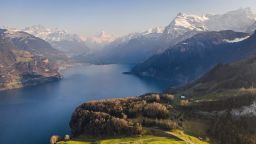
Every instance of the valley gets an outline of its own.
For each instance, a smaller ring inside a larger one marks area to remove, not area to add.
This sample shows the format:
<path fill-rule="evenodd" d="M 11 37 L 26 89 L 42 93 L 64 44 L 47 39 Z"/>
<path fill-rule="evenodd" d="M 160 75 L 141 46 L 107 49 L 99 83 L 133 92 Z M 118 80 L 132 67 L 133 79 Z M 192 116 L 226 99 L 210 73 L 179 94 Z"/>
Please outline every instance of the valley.
<path fill-rule="evenodd" d="M 144 0 L 140 1 L 106 2 L 101 4 L 97 1 L 78 1 L 82 4 L 63 1 L 64 7 L 58 2 L 42 2 L 19 3 L 7 2 L 0 6 L 1 15 L 0 34 L 0 143 L 7 144 L 118 144 L 256 144 L 256 74 L 256 14 L 255 7 L 252 3 L 249 8 L 238 6 L 233 1 L 229 8 L 218 6 L 207 0 L 203 2 L 202 8 L 199 3 L 183 2 L 165 1 L 156 3 Z M 220 1 L 225 5 L 232 0 Z M 238 3 L 249 5 L 248 1 Z M 177 7 L 171 3 L 177 3 Z M 54 3 L 59 4 L 53 7 Z M 151 7 L 147 7 L 151 2 Z"/>

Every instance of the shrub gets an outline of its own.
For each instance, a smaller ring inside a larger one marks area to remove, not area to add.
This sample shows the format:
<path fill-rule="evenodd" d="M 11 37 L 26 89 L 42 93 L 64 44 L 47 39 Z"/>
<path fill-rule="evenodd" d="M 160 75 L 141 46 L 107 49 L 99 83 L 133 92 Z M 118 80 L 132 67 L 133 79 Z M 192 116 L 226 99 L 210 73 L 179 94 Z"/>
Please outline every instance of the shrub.
<path fill-rule="evenodd" d="M 102 101 L 95 101 L 83 104 L 82 106 L 81 104 L 81 108 L 91 111 L 98 112 L 104 112 L 112 115 L 118 117 L 122 118 L 123 114 L 122 115 L 123 111 L 123 108 L 121 104 L 121 101 L 117 99 L 116 100 L 108 101 L 110 100 Z"/>
<path fill-rule="evenodd" d="M 230 96 L 226 98 L 218 99 L 220 100 L 208 101 L 202 101 L 192 104 L 194 105 L 189 105 L 185 107 L 182 107 L 186 110 L 201 111 L 206 111 L 210 112 L 215 111 L 220 111 L 228 109 L 234 109 L 239 108 L 243 106 L 247 106 L 252 104 L 255 101 L 256 97 L 253 95 L 240 95 L 238 96 Z"/>
<path fill-rule="evenodd" d="M 185 106 L 189 105 L 189 100 L 180 100 L 180 104 L 181 106 Z"/>
<path fill-rule="evenodd" d="M 256 127 L 255 123 L 256 117 L 252 116 L 239 116 L 241 117 L 234 116 L 229 112 L 227 112 L 215 117 L 209 130 L 209 134 L 219 142 L 217 143 L 224 144 L 256 144 L 256 133 L 255 131 Z"/>
<path fill-rule="evenodd" d="M 128 135 L 136 135 L 141 133 L 140 128 L 139 126 L 129 122 L 127 120 L 114 117 L 106 113 L 102 112 L 93 112 L 86 110 L 78 109 L 73 115 L 71 120 L 70 125 L 72 132 L 73 135 L 79 135 L 83 133 L 90 134 L 88 135 L 105 136 Z"/>
<path fill-rule="evenodd" d="M 156 102 L 160 102 L 160 95 L 155 93 L 150 93 L 152 94 L 146 94 L 140 97 L 147 102 L 151 102 L 149 103 Z"/>
<path fill-rule="evenodd" d="M 157 103 L 153 102 L 155 103 L 146 104 L 143 110 L 143 114 L 145 117 L 154 118 L 167 118 L 169 117 L 169 113 L 170 113 L 168 109 L 163 104 Z"/>
<path fill-rule="evenodd" d="M 162 99 L 160 100 L 166 103 L 172 103 L 174 101 L 175 97 L 175 96 L 171 94 L 164 93 L 162 94 L 161 94 L 160 98 Z"/>
<path fill-rule="evenodd" d="M 170 130 L 178 128 L 178 124 L 174 121 L 166 119 L 166 120 L 161 119 L 157 119 L 143 118 L 142 123 L 142 125 L 150 127 L 155 127 L 155 126 L 161 129 L 166 130 Z"/>
<path fill-rule="evenodd" d="M 146 105 L 146 101 L 142 100 L 144 101 L 138 101 L 130 104 L 127 108 L 128 110 L 127 109 L 127 114 L 129 117 L 130 118 L 134 118 L 139 116 L 139 114 L 140 116 L 143 110 L 145 105 Z"/>
<path fill-rule="evenodd" d="M 62 139 L 58 136 L 56 135 L 52 135 L 54 136 L 51 136 L 50 140 L 50 144 L 57 144 L 57 142 L 58 142 Z"/>

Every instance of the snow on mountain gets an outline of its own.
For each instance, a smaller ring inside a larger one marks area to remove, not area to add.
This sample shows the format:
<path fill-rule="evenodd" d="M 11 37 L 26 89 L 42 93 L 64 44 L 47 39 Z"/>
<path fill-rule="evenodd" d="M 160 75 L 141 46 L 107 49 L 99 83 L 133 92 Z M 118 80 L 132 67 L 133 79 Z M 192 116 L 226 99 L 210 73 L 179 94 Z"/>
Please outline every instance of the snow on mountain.
<path fill-rule="evenodd" d="M 112 56 L 119 56 L 121 60 L 127 57 L 120 57 L 122 52 L 127 52 L 126 56 L 130 54 L 136 55 L 136 51 L 141 51 L 137 53 L 137 55 L 141 54 L 141 58 L 138 58 L 139 62 L 149 56 L 157 53 L 161 53 L 168 48 L 195 35 L 196 34 L 207 31 L 212 31 L 231 30 L 241 32 L 253 32 L 256 27 L 256 16 L 249 7 L 228 12 L 224 14 L 207 14 L 199 16 L 197 15 L 180 13 L 173 19 L 169 25 L 164 28 L 160 27 L 152 28 L 147 30 L 143 32 L 134 33 L 121 37 L 117 38 L 112 34 L 107 33 L 103 31 L 98 36 L 92 36 L 82 37 L 76 34 L 71 34 L 66 31 L 55 28 L 47 28 L 43 26 L 39 25 L 28 27 L 22 30 L 43 39 L 49 42 L 56 49 L 64 51 L 66 54 L 71 55 L 90 52 L 94 51 L 98 51 L 105 50 L 99 54 L 103 56 L 105 51 L 105 57 Z M 136 59 L 131 62 L 136 63 Z M 133 59 L 131 55 L 129 59 Z M 111 53 L 117 53 L 115 55 Z M 107 59 L 111 61 L 110 58 Z"/>
<path fill-rule="evenodd" d="M 95 48 L 102 47 L 115 40 L 115 36 L 112 34 L 107 33 L 103 31 L 100 35 L 88 37 L 84 37 L 77 34 L 72 34 L 66 31 L 67 30 L 63 30 L 56 28 L 51 28 L 45 27 L 41 25 L 36 25 L 28 27 L 27 27 L 23 29 L 19 29 L 6 27 L 2 27 L 9 30 L 9 32 L 21 31 L 25 32 L 42 39 L 50 43 L 54 48 L 63 52 L 67 55 L 71 57 L 74 56 L 79 55 L 82 53 L 84 54 L 94 50 Z M 15 35 L 10 35 L 13 36 Z"/>
<path fill-rule="evenodd" d="M 115 38 L 115 36 L 113 34 L 107 33 L 104 31 L 102 31 L 99 35 L 95 36 L 89 36 L 85 37 L 75 34 L 68 33 L 67 31 L 58 29 L 59 28 L 48 28 L 41 25 L 34 25 L 36 26 L 27 27 L 24 29 L 21 30 L 24 31 L 33 35 L 37 37 L 39 37 L 47 41 L 53 42 L 60 41 L 75 41 L 89 43 L 102 44 L 112 42 Z"/>
<path fill-rule="evenodd" d="M 64 30 L 61 30 L 57 28 L 47 28 L 41 25 L 34 25 L 36 26 L 27 27 L 21 30 L 28 33 L 45 40 L 48 41 L 52 42 L 55 41 L 82 41 L 82 40 L 80 36 L 75 34 L 71 34 Z"/>
<path fill-rule="evenodd" d="M 251 36 L 245 36 L 247 37 L 240 38 L 236 38 L 232 40 L 226 39 L 222 40 L 225 42 L 230 43 L 235 43 L 245 40 Z"/>
<path fill-rule="evenodd" d="M 116 38 L 113 34 L 105 32 L 106 31 L 102 31 L 99 35 L 88 37 L 83 38 L 83 39 L 87 46 L 88 45 L 92 50 L 94 49 L 101 48 L 110 43 L 114 41 Z"/>
<path fill-rule="evenodd" d="M 243 8 L 245 9 L 240 9 L 228 12 L 224 14 L 214 15 L 210 14 L 206 14 L 201 16 L 193 15 L 189 14 L 179 13 L 169 25 L 164 30 L 162 38 L 169 46 L 177 44 L 177 43 L 189 38 L 196 34 L 200 32 L 209 31 L 214 31 L 231 30 L 241 32 L 246 32 L 249 26 L 250 26 L 255 22 L 256 16 L 250 8 Z"/>
<path fill-rule="evenodd" d="M 187 14 L 179 13 L 171 23 L 165 28 L 164 32 L 163 32 L 165 37 L 170 40 L 173 40 L 183 35 L 188 32 L 195 31 L 205 31 L 206 29 L 204 23 L 208 18 L 204 16 L 189 15 Z"/>
<path fill-rule="evenodd" d="M 246 32 L 249 33 L 253 34 L 256 30 L 256 20 L 247 30 Z"/>
<path fill-rule="evenodd" d="M 159 37 L 162 35 L 163 29 L 162 27 L 157 27 L 155 28 L 151 28 L 143 32 L 132 33 L 121 37 L 117 38 L 116 39 L 97 51 L 93 54 L 94 58 L 90 57 L 90 62 L 95 63 L 135 63 L 144 61 L 147 58 L 153 54 L 156 53 L 156 49 L 162 44 L 160 43 L 159 42 Z"/>
<path fill-rule="evenodd" d="M 256 102 L 253 102 L 252 104 L 248 106 L 244 106 L 241 108 L 237 109 L 233 109 L 232 112 L 233 115 L 241 116 L 242 114 L 242 116 L 247 115 L 256 116 Z"/>
<path fill-rule="evenodd" d="M 250 26 L 255 22 L 256 18 L 256 16 L 253 11 L 249 8 L 242 8 L 240 9 L 231 11 L 221 15 L 209 15 L 207 16 L 209 20 L 208 21 L 207 20 L 205 24 L 208 30 L 213 31 L 227 30 L 231 30 L 239 32 L 245 32 L 248 28 Z"/>
<path fill-rule="evenodd" d="M 164 29 L 163 27 L 154 27 L 156 28 L 151 28 L 147 30 L 144 32 L 142 33 L 145 35 L 150 34 L 154 34 L 163 33 Z"/>
<path fill-rule="evenodd" d="M 112 42 L 115 38 L 116 37 L 112 34 L 108 33 L 104 31 L 102 31 L 98 36 L 88 37 L 87 40 L 93 41 L 97 43 L 107 43 Z"/>
<path fill-rule="evenodd" d="M 178 13 L 177 15 L 171 22 L 168 26 L 166 26 L 160 39 L 161 39 L 162 47 L 159 47 L 158 52 L 159 53 L 163 52 L 165 50 L 169 47 L 178 43 L 191 37 L 200 32 L 207 31 L 207 29 L 204 24 L 208 19 L 206 16 L 199 16 L 190 14 Z"/>
<path fill-rule="evenodd" d="M 150 28 L 147 30 L 143 32 L 138 32 L 129 34 L 122 37 L 120 37 L 116 39 L 111 43 L 108 45 L 112 46 L 115 45 L 115 46 L 122 43 L 126 43 L 130 41 L 131 40 L 135 39 L 139 39 L 143 37 L 146 38 L 159 38 L 160 34 L 161 36 L 164 30 L 164 28 L 162 27 L 156 27 L 154 28 Z"/>
<path fill-rule="evenodd" d="M 63 52 L 68 56 L 73 57 L 71 56 L 77 55 L 81 53 L 85 53 L 89 51 L 89 49 L 84 42 L 81 36 L 80 36 L 76 34 L 71 34 L 64 30 L 61 30 L 57 28 L 48 28 L 41 25 L 34 25 L 36 26 L 27 27 L 21 30 L 33 35 L 42 39 L 43 39 L 51 44 L 54 48 Z"/>
<path fill-rule="evenodd" d="M 240 32 L 244 32 L 255 22 L 256 16 L 249 7 L 228 12 L 224 14 L 218 14 L 214 15 L 210 14 L 205 14 L 200 16 L 191 14 L 179 13 L 177 15 L 171 22 L 171 23 L 164 28 L 158 27 L 149 29 L 143 32 L 129 34 L 125 36 L 116 39 L 105 46 L 103 51 L 99 54 L 101 58 L 101 62 L 114 63 L 121 63 L 119 62 L 128 63 L 138 63 L 155 54 L 163 52 L 170 47 L 192 37 L 193 36 L 199 33 L 209 31 L 214 31 L 231 30 Z M 230 42 L 236 42 L 235 41 L 228 41 Z"/>
<path fill-rule="evenodd" d="M 0 29 L 1 31 L 0 35 L 11 44 L 15 47 L 20 50 L 28 51 L 35 55 L 40 56 L 46 57 L 57 62 L 58 61 L 63 61 L 68 60 L 65 58 L 67 58 L 64 53 L 53 48 L 49 43 L 42 39 L 41 39 L 23 31 L 18 30 L 18 29 L 11 28 L 9 29 Z"/>
<path fill-rule="evenodd" d="M 238 45 L 240 48 L 243 43 L 243 48 L 251 48 L 252 46 L 253 37 L 249 38 L 247 33 L 236 33 L 233 31 L 242 32 L 246 32 L 249 27 L 255 22 L 256 16 L 249 7 L 244 9 L 240 9 L 228 12 L 224 14 L 214 15 L 207 14 L 201 16 L 179 13 L 175 18 L 165 29 L 159 43 L 163 43 L 163 47 L 160 50 L 161 54 L 155 54 L 144 62 L 136 66 L 133 71 L 140 75 L 155 77 L 162 79 L 176 80 L 179 82 L 187 82 L 193 80 L 209 69 L 211 64 L 223 63 L 224 62 L 219 62 L 221 56 L 226 49 L 224 45 Z M 231 53 L 236 56 L 231 58 L 238 58 L 242 56 L 242 52 L 248 54 L 246 50 L 237 49 L 237 52 Z M 192 63 L 196 64 L 203 63 L 197 66 L 193 66 Z M 223 53 L 219 50 L 223 48 Z M 215 46 L 220 43 L 223 45 Z M 254 49 L 251 49 L 250 55 Z M 220 36 L 221 31 L 223 36 Z"/>
<path fill-rule="evenodd" d="M 21 41 L 27 39 L 34 39 L 36 38 L 32 35 L 28 35 L 30 34 L 17 30 L 19 29 L 10 28 L 12 29 L 5 29 L 7 30 L 3 33 L 5 37 L 10 39 L 17 38 Z"/>
<path fill-rule="evenodd" d="M 247 38 L 249 34 L 227 30 L 229 31 L 207 32 L 200 33 L 167 49 L 163 53 L 152 56 L 144 62 L 137 65 L 133 68 L 132 72 L 139 75 L 153 77 L 161 79 L 168 80 L 182 84 L 190 82 L 196 79 L 206 72 L 210 70 L 214 65 L 221 63 L 225 63 L 230 61 L 234 61 L 241 58 L 241 57 L 245 57 L 255 53 L 255 49 L 253 49 L 254 43 L 253 42 L 253 36 L 239 43 L 239 40 Z M 229 40 L 229 44 L 225 41 L 223 40 Z"/>

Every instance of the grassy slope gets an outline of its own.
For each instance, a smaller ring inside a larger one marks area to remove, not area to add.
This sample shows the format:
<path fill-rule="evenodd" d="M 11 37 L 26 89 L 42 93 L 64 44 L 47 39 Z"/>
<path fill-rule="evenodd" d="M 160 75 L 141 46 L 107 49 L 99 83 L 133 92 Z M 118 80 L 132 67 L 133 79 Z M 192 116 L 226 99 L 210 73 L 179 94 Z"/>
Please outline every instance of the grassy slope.
<path fill-rule="evenodd" d="M 183 131 L 179 130 L 173 130 L 175 131 L 168 132 L 169 136 L 163 136 L 147 135 L 136 137 L 115 138 L 106 139 L 102 140 L 98 140 L 94 142 L 87 142 L 89 141 L 78 139 L 80 140 L 74 140 L 66 142 L 60 142 L 57 144 L 209 144 L 206 142 L 202 141 L 195 137 L 185 134 Z M 170 138 L 174 136 L 178 138 L 179 139 L 174 138 Z"/>
<path fill-rule="evenodd" d="M 88 142 L 76 141 L 62 142 L 57 143 L 59 144 L 121 144 L 119 143 L 126 144 L 159 144 L 186 144 L 186 143 L 182 141 L 169 138 L 165 137 L 154 136 L 146 135 L 147 136 L 135 137 L 130 137 L 114 139 L 101 140 L 94 142 Z"/>
<path fill-rule="evenodd" d="M 170 134 L 179 138 L 183 140 L 185 143 L 190 144 L 208 144 L 208 142 L 201 141 L 201 140 L 195 137 L 185 134 L 183 131 L 179 130 L 174 130 L 168 133 L 170 133 Z"/>

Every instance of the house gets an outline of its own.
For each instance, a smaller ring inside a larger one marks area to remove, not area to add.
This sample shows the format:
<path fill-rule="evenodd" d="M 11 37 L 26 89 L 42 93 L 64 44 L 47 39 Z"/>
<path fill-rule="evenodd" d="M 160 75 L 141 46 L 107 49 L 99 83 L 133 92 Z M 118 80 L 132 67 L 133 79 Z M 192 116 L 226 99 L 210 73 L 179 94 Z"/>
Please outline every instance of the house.
<path fill-rule="evenodd" d="M 186 99 L 186 96 L 180 96 L 181 99 Z"/>

